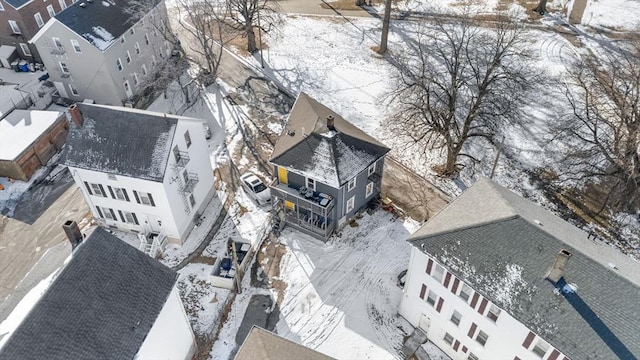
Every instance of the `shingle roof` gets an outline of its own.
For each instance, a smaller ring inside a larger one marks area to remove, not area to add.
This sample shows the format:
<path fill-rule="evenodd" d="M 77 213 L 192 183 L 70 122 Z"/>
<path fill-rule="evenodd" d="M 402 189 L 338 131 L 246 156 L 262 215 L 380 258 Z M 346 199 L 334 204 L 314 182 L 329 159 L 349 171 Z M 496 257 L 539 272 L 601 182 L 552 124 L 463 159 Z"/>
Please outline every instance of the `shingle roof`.
<path fill-rule="evenodd" d="M 334 187 L 339 187 L 365 169 L 388 152 L 389 148 L 344 119 L 338 114 L 310 97 L 304 93 L 300 93 L 289 115 L 288 122 L 276 144 L 270 160 L 274 164 L 287 168 L 302 175 L 308 176 Z M 326 120 L 328 116 L 333 116 L 335 131 L 328 130 Z"/>
<path fill-rule="evenodd" d="M 32 1 L 33 0 L 6 0 L 4 1 L 13 7 L 13 8 L 17 9 L 28 3 Z"/>
<path fill-rule="evenodd" d="M 71 260 L 9 339 L 0 352 L 0 360 L 31 359 L 65 360 L 72 359 L 133 359 L 167 300 L 177 278 L 177 273 L 99 227 L 74 253 Z"/>
<path fill-rule="evenodd" d="M 410 244 L 432 257 L 484 296 L 499 306 L 566 355 L 573 359 L 631 359 L 640 357 L 640 265 L 609 246 L 587 239 L 587 234 L 533 203 L 486 179 L 481 179 L 409 238 Z M 555 286 L 544 278 L 562 248 L 572 253 L 561 282 Z M 563 292 L 562 287 L 567 283 L 577 286 L 577 292 Z"/>
<path fill-rule="evenodd" d="M 235 356 L 234 360 L 328 360 L 332 360 L 333 358 L 311 349 L 279 336 L 256 326 L 253 326 L 248 335 Z"/>
<path fill-rule="evenodd" d="M 105 50 L 115 41 L 145 15 L 143 11 L 138 9 L 143 2 L 136 0 L 120 0 L 116 1 L 110 0 L 79 0 L 55 16 L 57 20 L 88 41 L 101 50 Z M 84 7 L 79 5 L 84 4 Z"/>
<path fill-rule="evenodd" d="M 98 105 L 78 104 L 84 118 L 84 124 L 80 129 L 74 126 L 70 129 L 69 136 L 61 160 L 64 165 L 113 174 L 161 182 L 164 176 L 178 119 L 176 116 L 121 107 Z"/>

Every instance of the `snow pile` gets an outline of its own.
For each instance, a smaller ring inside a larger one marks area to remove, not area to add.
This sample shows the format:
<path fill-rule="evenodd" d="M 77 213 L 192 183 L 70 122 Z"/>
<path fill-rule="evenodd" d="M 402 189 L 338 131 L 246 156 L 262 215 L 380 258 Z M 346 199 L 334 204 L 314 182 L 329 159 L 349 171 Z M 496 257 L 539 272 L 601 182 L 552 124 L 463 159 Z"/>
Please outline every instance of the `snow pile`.
<path fill-rule="evenodd" d="M 223 310 L 225 302 L 230 293 L 230 290 L 213 287 L 210 281 L 210 274 L 213 269 L 212 265 L 193 263 L 180 270 L 177 285 L 181 298 L 193 329 L 196 335 L 206 335 L 210 334 L 218 322 Z"/>
<path fill-rule="evenodd" d="M 640 2 L 636 0 L 588 0 L 582 19 L 582 25 L 597 27 L 603 27 L 618 30 L 636 30 L 640 29 Z"/>
<path fill-rule="evenodd" d="M 566 294 L 573 293 L 575 293 L 576 292 L 578 288 L 577 285 L 572 283 L 573 284 L 565 284 L 562 288 L 562 292 Z"/>

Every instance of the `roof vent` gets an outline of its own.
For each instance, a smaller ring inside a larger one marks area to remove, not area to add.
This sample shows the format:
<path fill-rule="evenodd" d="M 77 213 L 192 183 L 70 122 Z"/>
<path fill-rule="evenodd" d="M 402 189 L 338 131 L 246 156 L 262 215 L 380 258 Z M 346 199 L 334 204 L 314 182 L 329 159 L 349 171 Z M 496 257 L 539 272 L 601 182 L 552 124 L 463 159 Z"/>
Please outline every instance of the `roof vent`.
<path fill-rule="evenodd" d="M 542 226 L 543 226 L 542 222 L 540 220 L 536 219 L 534 221 L 537 225 Z"/>
<path fill-rule="evenodd" d="M 292 137 L 295 136 L 295 131 L 293 130 L 289 130 L 287 133 L 288 135 Z"/>
<path fill-rule="evenodd" d="M 572 255 L 568 250 L 562 249 L 558 254 L 554 263 L 550 270 L 548 272 L 546 278 L 550 281 L 555 284 L 563 277 L 565 268 L 569 260 Z"/>
<path fill-rule="evenodd" d="M 334 121 L 334 117 L 332 115 L 328 115 L 326 119 L 327 127 L 330 131 L 331 130 L 335 131 Z"/>
<path fill-rule="evenodd" d="M 81 2 L 79 6 L 82 8 L 85 8 L 86 6 L 87 5 L 83 2 L 82 4 Z"/>

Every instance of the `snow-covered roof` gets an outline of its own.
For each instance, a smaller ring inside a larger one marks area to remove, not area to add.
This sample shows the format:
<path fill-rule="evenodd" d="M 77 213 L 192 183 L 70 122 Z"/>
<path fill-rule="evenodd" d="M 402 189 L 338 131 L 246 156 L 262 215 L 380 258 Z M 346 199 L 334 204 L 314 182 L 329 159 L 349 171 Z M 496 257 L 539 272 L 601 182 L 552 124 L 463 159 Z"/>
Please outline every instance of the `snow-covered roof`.
<path fill-rule="evenodd" d="M 140 348 L 165 304 L 177 278 L 177 273 L 99 227 L 75 251 L 71 260 L 0 350 L 0 360 L 29 359 L 115 359 L 133 359 Z"/>
<path fill-rule="evenodd" d="M 300 93 L 289 115 L 288 122 L 276 144 L 270 160 L 274 164 L 284 167 L 298 174 L 309 177 L 336 188 L 340 187 L 387 153 L 389 149 L 383 144 L 356 127 L 328 108 L 304 93 Z M 328 129 L 327 124 L 327 119 L 330 115 L 334 118 L 334 129 Z"/>
<path fill-rule="evenodd" d="M 39 138 L 51 128 L 61 121 L 65 121 L 61 112 L 54 111 L 18 110 L 14 110 L 8 115 L 0 121 L 0 160 L 15 160 Z"/>
<path fill-rule="evenodd" d="M 141 8 L 141 2 L 136 0 L 120 0 L 116 1 L 110 0 L 106 1 L 96 0 L 78 0 L 66 9 L 55 16 L 55 19 L 82 37 L 102 51 L 106 50 L 109 46 L 136 23 L 145 15 L 143 11 L 137 10 Z"/>
<path fill-rule="evenodd" d="M 417 249 L 431 256 L 455 275 L 466 282 L 483 296 L 499 306 L 566 355 L 572 359 L 593 358 L 635 358 L 640 356 L 640 339 L 637 335 L 640 316 L 640 264 L 607 245 L 588 239 L 587 234 L 541 207 L 486 179 L 482 178 L 412 235 L 407 240 Z M 565 269 L 562 282 L 578 288 L 575 292 L 565 292 L 544 278 L 563 248 L 572 254 Z"/>
<path fill-rule="evenodd" d="M 266 360 L 297 359 L 314 360 L 332 360 L 333 358 L 277 335 L 254 325 L 235 356 L 233 360 L 253 360 L 257 359 Z"/>
<path fill-rule="evenodd" d="M 126 108 L 101 105 L 77 104 L 84 117 L 84 123 L 82 127 L 71 126 L 65 150 L 62 155 L 61 162 L 68 166 L 135 178 L 159 182 L 163 181 L 179 116 Z"/>

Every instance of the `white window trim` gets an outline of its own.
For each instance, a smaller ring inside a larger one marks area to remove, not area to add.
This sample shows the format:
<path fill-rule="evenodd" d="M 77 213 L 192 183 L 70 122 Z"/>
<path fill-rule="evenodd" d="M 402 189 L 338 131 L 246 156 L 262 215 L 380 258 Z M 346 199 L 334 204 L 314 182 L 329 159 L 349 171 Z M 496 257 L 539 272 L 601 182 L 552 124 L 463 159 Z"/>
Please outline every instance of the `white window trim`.
<path fill-rule="evenodd" d="M 145 33 L 144 38 L 146 46 L 147 45 L 151 44 L 150 43 L 150 40 L 148 34 L 149 33 Z"/>
<path fill-rule="evenodd" d="M 104 219 L 113 221 L 117 221 L 117 218 L 114 218 L 110 208 L 108 208 L 100 206 L 101 207 L 99 207 Z"/>
<path fill-rule="evenodd" d="M 369 165 L 368 172 L 368 176 L 373 175 L 371 174 L 375 173 L 376 167 L 376 163 L 374 162 L 370 167 Z"/>
<path fill-rule="evenodd" d="M 67 4 L 66 4 L 65 0 L 59 0 L 59 4 L 62 10 L 65 10 L 67 8 Z"/>
<path fill-rule="evenodd" d="M 45 24 L 41 15 L 39 12 L 37 12 L 34 14 L 34 18 L 39 29 L 40 28 L 44 26 L 44 24 Z"/>
<path fill-rule="evenodd" d="M 123 69 L 123 65 L 120 58 L 117 58 L 116 63 L 116 65 L 118 69 L 118 71 L 122 71 Z"/>
<path fill-rule="evenodd" d="M 151 204 L 151 199 L 150 201 L 149 193 L 143 192 L 138 192 L 139 199 L 141 203 L 141 204 L 149 206 L 155 206 Z"/>
<path fill-rule="evenodd" d="M 47 11 L 50 17 L 51 18 L 52 18 L 56 15 L 55 10 L 53 7 L 53 5 L 48 5 L 46 8 Z"/>
<path fill-rule="evenodd" d="M 122 210 L 121 210 L 126 224 L 136 225 L 135 220 L 133 216 L 133 213 L 128 211 Z"/>
<path fill-rule="evenodd" d="M 54 37 L 52 37 L 52 39 L 53 43 L 56 48 L 57 49 L 62 51 L 63 49 L 64 51 L 64 47 L 60 38 Z"/>
<path fill-rule="evenodd" d="M 74 85 L 70 83 L 68 84 L 69 86 L 70 92 L 75 96 L 79 96 L 79 93 L 77 89 Z"/>
<path fill-rule="evenodd" d="M 305 177 L 305 186 L 308 188 L 310 188 L 314 191 L 316 191 L 316 183 L 315 179 L 307 177 Z M 310 181 L 312 182 L 313 186 L 311 187 L 309 185 Z"/>
<path fill-rule="evenodd" d="M 367 198 L 373 194 L 374 183 L 373 182 L 369 182 L 366 187 L 366 196 Z"/>
<path fill-rule="evenodd" d="M 133 73 L 134 85 L 138 85 L 139 84 L 139 80 L 138 75 L 137 73 Z"/>
<path fill-rule="evenodd" d="M 348 213 L 353 210 L 355 203 L 355 195 L 354 195 L 347 201 L 346 208 L 346 213 Z"/>
<path fill-rule="evenodd" d="M 0 3 L 0 11 L 5 11 L 5 9 L 1 2 Z"/>
<path fill-rule="evenodd" d="M 349 191 L 353 190 L 356 186 L 356 178 L 354 177 L 353 179 L 349 180 L 347 188 L 347 191 Z"/>
<path fill-rule="evenodd" d="M 139 43 L 140 42 L 136 42 L 135 46 L 134 46 L 136 54 L 139 55 L 141 53 L 141 49 Z"/>
<path fill-rule="evenodd" d="M 12 20 L 8 20 L 9 23 L 13 33 L 16 34 L 22 34 L 20 29 L 16 21 Z"/>
<path fill-rule="evenodd" d="M 80 47 L 80 45 L 78 41 L 74 39 L 70 39 L 70 44 L 71 42 L 72 47 L 76 53 L 82 53 L 82 51 Z"/>
<path fill-rule="evenodd" d="M 68 65 L 64 62 L 59 61 L 59 65 L 60 69 L 63 74 L 70 74 L 69 70 Z M 66 72 L 65 70 L 66 67 Z"/>
<path fill-rule="evenodd" d="M 128 64 L 130 64 L 132 60 L 132 58 L 129 50 L 126 51 L 127 56 L 126 59 Z"/>
<path fill-rule="evenodd" d="M 29 48 L 28 44 L 24 43 L 20 43 L 20 47 L 24 55 L 27 56 L 31 57 L 32 55 Z"/>
<path fill-rule="evenodd" d="M 141 68 L 143 73 L 144 76 L 145 74 L 145 77 L 148 73 L 147 69 L 145 64 L 142 64 Z"/>

